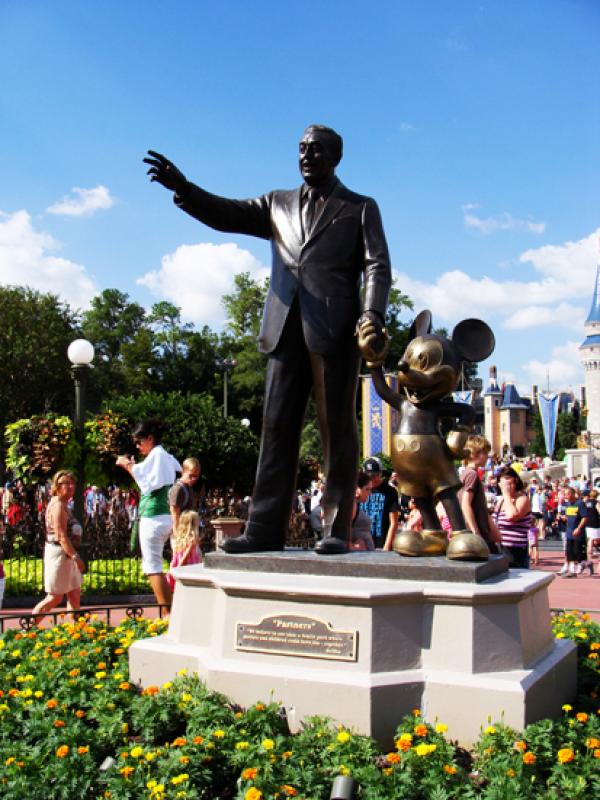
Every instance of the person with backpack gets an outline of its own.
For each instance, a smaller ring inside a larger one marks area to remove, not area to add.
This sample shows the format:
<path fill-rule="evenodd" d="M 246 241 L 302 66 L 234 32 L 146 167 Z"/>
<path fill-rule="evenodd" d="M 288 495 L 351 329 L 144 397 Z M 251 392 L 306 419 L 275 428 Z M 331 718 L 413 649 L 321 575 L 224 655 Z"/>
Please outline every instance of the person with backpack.
<path fill-rule="evenodd" d="M 178 529 L 181 513 L 188 510 L 197 511 L 199 504 L 199 497 L 194 487 L 200 476 L 201 472 L 199 460 L 193 457 L 184 460 L 182 464 L 182 472 L 181 477 L 176 480 L 169 491 L 168 498 L 172 523 L 172 529 L 173 533 Z"/>

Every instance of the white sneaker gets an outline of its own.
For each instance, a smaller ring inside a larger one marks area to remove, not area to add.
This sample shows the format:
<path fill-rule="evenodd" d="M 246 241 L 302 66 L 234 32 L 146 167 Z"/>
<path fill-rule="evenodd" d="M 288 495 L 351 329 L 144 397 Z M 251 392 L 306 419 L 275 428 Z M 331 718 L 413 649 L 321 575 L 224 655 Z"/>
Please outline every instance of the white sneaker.
<path fill-rule="evenodd" d="M 563 565 L 563 566 L 559 572 L 558 571 L 558 575 L 562 576 L 566 574 L 568 571 L 568 567 L 567 565 Z"/>

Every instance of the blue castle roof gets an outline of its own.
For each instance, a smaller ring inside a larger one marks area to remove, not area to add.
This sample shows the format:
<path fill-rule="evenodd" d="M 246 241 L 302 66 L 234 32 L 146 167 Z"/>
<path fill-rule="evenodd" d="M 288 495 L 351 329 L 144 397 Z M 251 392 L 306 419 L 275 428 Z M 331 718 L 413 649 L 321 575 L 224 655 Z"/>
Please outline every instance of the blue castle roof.
<path fill-rule="evenodd" d="M 505 388 L 502 403 L 500 407 L 501 409 L 506 408 L 526 408 L 527 406 L 522 400 L 514 384 L 508 383 Z"/>
<path fill-rule="evenodd" d="M 600 345 L 600 334 L 595 334 L 587 336 L 587 337 L 582 344 L 581 347 L 590 346 L 596 346 Z"/>
<path fill-rule="evenodd" d="M 594 292 L 591 309 L 585 324 L 592 323 L 600 323 L 600 264 L 597 269 Z"/>

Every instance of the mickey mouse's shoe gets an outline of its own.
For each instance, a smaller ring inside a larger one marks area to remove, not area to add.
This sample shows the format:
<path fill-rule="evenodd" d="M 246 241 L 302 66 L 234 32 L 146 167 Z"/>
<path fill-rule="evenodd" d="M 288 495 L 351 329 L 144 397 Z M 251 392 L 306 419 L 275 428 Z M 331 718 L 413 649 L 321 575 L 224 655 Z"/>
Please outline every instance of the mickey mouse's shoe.
<path fill-rule="evenodd" d="M 453 560 L 476 561 L 487 561 L 489 557 L 490 553 L 488 546 L 482 537 L 469 531 L 465 530 L 463 531 L 454 532 L 447 549 L 446 555 L 448 559 Z"/>

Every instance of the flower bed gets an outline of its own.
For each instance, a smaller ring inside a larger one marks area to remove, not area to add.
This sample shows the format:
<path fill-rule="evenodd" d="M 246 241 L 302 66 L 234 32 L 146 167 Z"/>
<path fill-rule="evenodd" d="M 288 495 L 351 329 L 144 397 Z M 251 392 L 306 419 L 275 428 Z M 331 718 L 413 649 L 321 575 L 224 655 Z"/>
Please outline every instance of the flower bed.
<path fill-rule="evenodd" d="M 89 616 L 48 629 L 25 632 L 8 631 L 0 640 L 0 790 L 4 800 L 71 800 L 83 796 L 113 800 L 185 798 L 192 800 L 254 800 L 295 797 L 307 800 L 328 800 L 333 779 L 340 774 L 352 774 L 360 784 L 359 797 L 368 800 L 442 800 L 476 798 L 491 800 L 528 800 L 532 798 L 591 798 L 600 796 L 600 715 L 598 699 L 600 627 L 576 611 L 554 619 L 555 635 L 574 639 L 579 645 L 579 696 L 558 721 L 542 720 L 517 733 L 500 722 L 488 722 L 471 753 L 449 741 L 445 722 L 425 723 L 417 709 L 399 722 L 393 751 L 383 754 L 371 739 L 317 717 L 307 721 L 301 733 L 290 735 L 279 705 L 269 701 L 242 710 L 208 689 L 195 677 L 184 673 L 165 685 L 140 691 L 128 681 L 128 647 L 137 638 L 158 635 L 167 624 L 160 621 L 129 621 L 113 629 Z"/>

